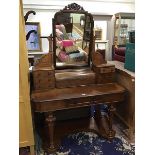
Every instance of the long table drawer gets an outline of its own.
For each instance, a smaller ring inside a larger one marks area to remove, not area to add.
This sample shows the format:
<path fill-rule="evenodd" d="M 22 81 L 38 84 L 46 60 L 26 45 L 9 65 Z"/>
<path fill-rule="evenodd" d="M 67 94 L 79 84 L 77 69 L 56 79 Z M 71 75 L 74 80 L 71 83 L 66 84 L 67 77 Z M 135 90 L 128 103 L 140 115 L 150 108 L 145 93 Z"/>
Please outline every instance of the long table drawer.
<path fill-rule="evenodd" d="M 88 106 L 99 104 L 106 104 L 119 102 L 125 99 L 125 93 L 119 93 L 117 94 L 107 94 L 103 96 L 103 95 L 94 96 L 90 96 L 82 98 L 69 99 L 50 101 L 37 102 L 33 102 L 33 105 L 36 112 L 41 112 L 54 111 L 58 110 L 69 109 Z"/>

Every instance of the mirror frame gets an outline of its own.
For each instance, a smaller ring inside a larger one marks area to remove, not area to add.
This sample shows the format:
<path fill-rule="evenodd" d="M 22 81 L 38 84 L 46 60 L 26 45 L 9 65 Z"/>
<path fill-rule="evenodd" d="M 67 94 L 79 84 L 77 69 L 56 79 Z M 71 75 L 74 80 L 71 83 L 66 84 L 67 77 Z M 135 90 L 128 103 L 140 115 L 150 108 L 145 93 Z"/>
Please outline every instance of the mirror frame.
<path fill-rule="evenodd" d="M 91 14 L 86 11 L 79 5 L 75 3 L 72 3 L 66 6 L 61 10 L 55 13 L 53 20 L 52 18 L 53 28 L 53 52 L 54 68 L 57 69 L 76 69 L 90 67 L 91 62 L 92 58 L 91 60 L 91 55 L 93 48 L 93 34 L 94 22 L 92 14 Z M 60 66 L 56 66 L 56 31 L 55 27 L 56 25 L 56 21 L 57 17 L 63 14 L 64 13 L 72 13 L 81 14 L 85 14 L 86 18 L 88 15 L 90 18 L 91 29 L 90 30 L 90 39 L 89 46 L 88 63 L 85 65 L 76 65 Z"/>

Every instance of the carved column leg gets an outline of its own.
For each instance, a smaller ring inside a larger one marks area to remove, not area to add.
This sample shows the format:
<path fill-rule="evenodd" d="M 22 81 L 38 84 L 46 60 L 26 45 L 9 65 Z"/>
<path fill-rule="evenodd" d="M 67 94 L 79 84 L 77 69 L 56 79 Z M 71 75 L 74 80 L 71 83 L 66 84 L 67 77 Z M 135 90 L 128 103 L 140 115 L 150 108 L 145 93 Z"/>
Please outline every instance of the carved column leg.
<path fill-rule="evenodd" d="M 94 111 L 95 105 L 92 104 L 95 102 L 92 102 L 91 111 L 91 115 L 89 123 L 89 128 L 90 130 L 94 130 L 95 132 L 99 132 L 98 129 L 99 131 L 98 126 L 96 123 L 96 122 L 94 114 Z"/>
<path fill-rule="evenodd" d="M 54 142 L 54 123 L 56 119 L 53 115 L 53 114 L 54 113 L 50 112 L 46 114 L 46 118 L 45 118 L 47 130 L 48 138 L 48 142 L 46 150 L 47 148 L 47 152 L 50 152 L 48 153 L 55 151 Z"/>
<path fill-rule="evenodd" d="M 103 117 L 101 113 L 101 110 L 100 105 L 96 105 L 95 110 L 95 115 L 94 115 L 96 123 L 98 127 L 99 131 L 102 136 L 107 138 L 108 136 L 107 135 L 109 127 L 108 126 L 108 121 L 106 117 L 105 116 Z"/>
<path fill-rule="evenodd" d="M 95 107 L 95 114 L 94 115 L 96 123 L 97 124 L 99 129 L 101 129 L 101 125 L 102 125 L 101 121 L 102 117 L 101 114 L 100 107 L 101 106 L 97 105 Z"/>
<path fill-rule="evenodd" d="M 114 114 L 115 109 L 112 104 L 110 105 L 108 111 L 109 109 L 108 113 L 109 117 L 109 127 L 108 138 L 111 139 L 115 137 L 115 133 L 116 133 L 112 128 L 113 112 Z"/>

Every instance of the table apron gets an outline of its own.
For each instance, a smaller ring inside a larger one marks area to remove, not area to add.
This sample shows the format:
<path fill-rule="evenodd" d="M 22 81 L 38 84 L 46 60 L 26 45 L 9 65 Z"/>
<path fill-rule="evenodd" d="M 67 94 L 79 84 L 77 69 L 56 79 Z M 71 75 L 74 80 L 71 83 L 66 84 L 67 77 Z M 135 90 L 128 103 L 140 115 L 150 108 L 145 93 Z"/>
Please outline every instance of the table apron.
<path fill-rule="evenodd" d="M 33 106 L 33 110 L 36 112 L 47 112 L 61 110 L 77 108 L 89 106 L 99 104 L 113 104 L 124 100 L 125 96 L 125 93 L 120 92 L 122 93 L 108 94 L 104 95 L 100 95 L 82 98 L 65 99 L 61 100 L 51 100 L 36 102 L 32 102 Z"/>

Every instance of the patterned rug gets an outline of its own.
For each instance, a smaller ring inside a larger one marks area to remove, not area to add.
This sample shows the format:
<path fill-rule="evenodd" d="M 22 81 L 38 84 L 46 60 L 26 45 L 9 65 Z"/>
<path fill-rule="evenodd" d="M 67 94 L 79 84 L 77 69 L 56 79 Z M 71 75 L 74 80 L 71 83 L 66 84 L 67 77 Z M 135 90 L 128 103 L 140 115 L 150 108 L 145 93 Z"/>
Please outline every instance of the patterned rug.
<path fill-rule="evenodd" d="M 110 142 L 102 137 L 100 137 L 96 134 L 91 132 L 80 132 L 78 133 L 72 134 L 67 136 L 63 139 L 62 140 L 61 147 L 60 145 L 59 151 L 50 155 L 134 155 L 135 153 L 135 148 L 134 144 L 129 144 L 123 137 L 117 136 Z"/>

